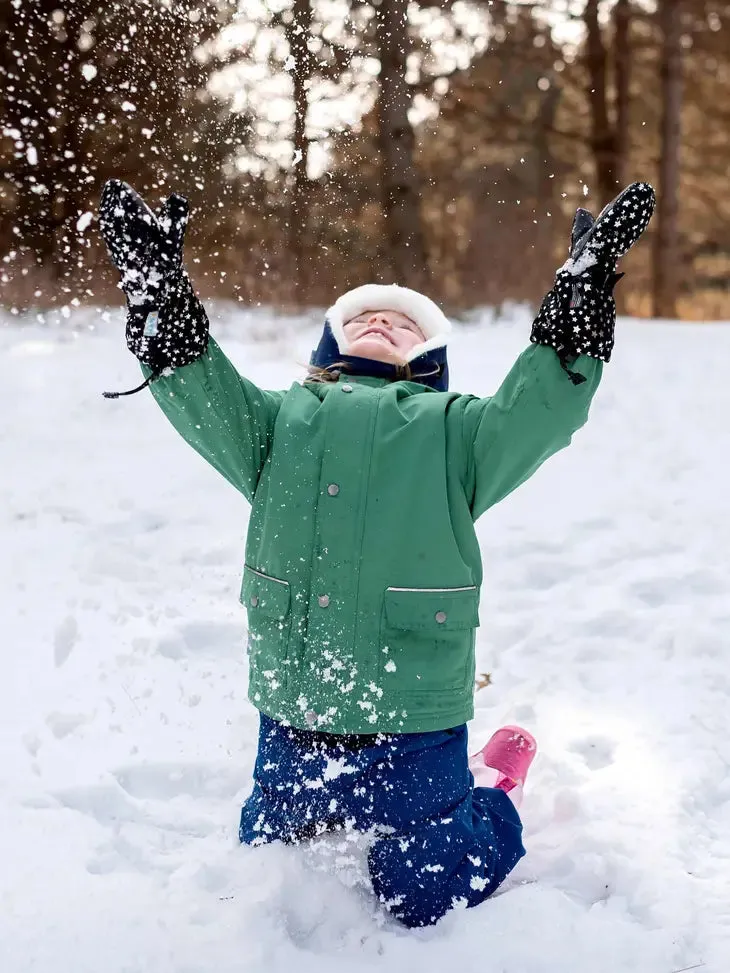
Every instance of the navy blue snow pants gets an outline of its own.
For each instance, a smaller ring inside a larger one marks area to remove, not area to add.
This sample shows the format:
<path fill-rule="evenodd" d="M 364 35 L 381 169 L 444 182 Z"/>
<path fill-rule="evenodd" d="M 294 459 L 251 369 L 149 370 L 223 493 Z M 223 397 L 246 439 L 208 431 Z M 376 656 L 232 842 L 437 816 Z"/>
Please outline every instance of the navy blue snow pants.
<path fill-rule="evenodd" d="M 370 736 L 345 736 L 288 728 L 261 713 L 259 747 L 254 773 L 254 790 L 242 808 L 239 836 L 243 844 L 256 845 L 278 840 L 294 843 L 343 827 L 376 835 L 369 851 L 368 864 L 375 894 L 397 919 L 411 928 L 433 924 L 453 908 L 476 906 L 493 893 L 524 854 L 520 816 L 503 790 L 474 787 L 468 764 L 466 726 L 436 732 Z"/>

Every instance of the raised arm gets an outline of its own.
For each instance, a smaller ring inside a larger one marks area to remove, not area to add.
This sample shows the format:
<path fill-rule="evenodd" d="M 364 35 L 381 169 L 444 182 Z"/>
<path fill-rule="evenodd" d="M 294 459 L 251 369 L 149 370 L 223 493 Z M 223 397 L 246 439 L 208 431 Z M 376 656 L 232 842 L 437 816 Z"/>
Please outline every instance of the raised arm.
<path fill-rule="evenodd" d="M 162 375 L 150 385 L 151 392 L 163 412 L 177 431 L 186 441 L 251 502 L 265 461 L 270 451 L 275 421 L 283 396 L 282 392 L 262 390 L 241 375 L 226 357 L 214 340 L 210 337 L 206 352 L 193 363 Z M 150 371 L 143 366 L 146 375 Z"/>
<path fill-rule="evenodd" d="M 646 229 L 655 205 L 654 191 L 646 183 L 634 183 L 618 196 L 596 220 L 585 210 L 579 208 L 574 223 L 568 262 L 557 272 L 554 285 L 544 300 L 533 325 L 531 340 L 534 345 L 520 356 L 493 398 L 468 401 L 464 413 L 464 430 L 467 461 L 465 487 L 474 519 L 526 480 L 549 456 L 570 443 L 573 433 L 586 422 L 589 407 L 602 375 L 602 362 L 609 362 L 613 348 L 616 311 L 612 290 L 622 275 L 616 274 L 616 264 Z"/>
<path fill-rule="evenodd" d="M 128 309 L 126 335 L 128 347 L 141 363 L 146 383 L 161 408 L 179 434 L 251 501 L 273 437 L 273 428 L 284 393 L 263 391 L 240 375 L 210 336 L 208 318 L 182 266 L 182 251 L 188 212 L 186 199 L 173 194 L 155 214 L 128 185 L 112 179 L 104 188 L 100 208 L 101 231 L 113 261 L 122 274 L 121 286 L 127 298 Z M 110 398 L 128 393 L 106 393 Z"/>
<path fill-rule="evenodd" d="M 522 353 L 493 397 L 471 400 L 466 406 L 464 423 L 465 453 L 468 458 L 466 488 L 472 514 L 475 520 L 490 507 L 505 497 L 533 474 L 546 459 L 569 444 L 573 435 L 586 421 L 591 401 L 601 378 L 602 362 L 588 357 L 581 357 L 572 366 L 573 372 L 586 380 L 576 385 L 562 366 L 554 349 L 542 346 L 532 346 Z"/>

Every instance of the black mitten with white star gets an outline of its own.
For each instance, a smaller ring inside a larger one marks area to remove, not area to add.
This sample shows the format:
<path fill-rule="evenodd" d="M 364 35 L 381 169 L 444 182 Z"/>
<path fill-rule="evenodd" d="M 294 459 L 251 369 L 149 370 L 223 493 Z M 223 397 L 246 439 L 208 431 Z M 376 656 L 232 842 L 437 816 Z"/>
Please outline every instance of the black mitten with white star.
<path fill-rule="evenodd" d="M 127 345 L 134 355 L 151 369 L 153 379 L 166 370 L 181 367 L 199 358 L 207 348 L 209 328 L 206 312 L 194 292 L 189 279 L 182 266 L 182 252 L 188 217 L 188 203 L 184 197 L 172 193 L 157 212 L 153 212 L 131 186 L 118 180 L 109 180 L 102 191 L 99 215 L 101 233 L 114 264 L 122 275 L 120 286 L 127 298 L 128 311 L 126 333 Z"/>
<path fill-rule="evenodd" d="M 613 349 L 616 312 L 613 289 L 623 275 L 615 273 L 617 262 L 637 241 L 646 228 L 652 215 L 656 200 L 652 187 L 645 183 L 634 183 L 606 206 L 597 220 L 585 209 L 578 209 L 574 221 L 568 262 L 556 273 L 555 283 L 544 299 L 533 324 L 531 342 L 554 347 L 563 366 L 576 384 L 585 380 L 579 373 L 571 371 L 569 367 L 581 353 L 608 362 Z"/>

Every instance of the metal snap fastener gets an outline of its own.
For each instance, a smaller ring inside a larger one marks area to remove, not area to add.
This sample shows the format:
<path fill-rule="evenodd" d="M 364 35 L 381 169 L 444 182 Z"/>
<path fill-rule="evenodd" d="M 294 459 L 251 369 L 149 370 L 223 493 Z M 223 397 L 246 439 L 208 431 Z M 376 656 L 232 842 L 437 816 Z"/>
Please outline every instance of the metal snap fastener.
<path fill-rule="evenodd" d="M 312 710 L 308 710 L 305 714 L 305 719 L 308 725 L 311 726 L 315 725 L 317 721 L 317 716 L 316 712 Z"/>
<path fill-rule="evenodd" d="M 447 616 L 446 612 L 442 611 L 438 611 L 435 615 L 435 619 L 437 623 L 442 624 L 447 620 Z"/>
<path fill-rule="evenodd" d="M 340 489 L 339 485 L 335 483 L 328 484 L 327 490 L 328 494 L 333 497 L 338 495 Z"/>
<path fill-rule="evenodd" d="M 256 607 L 259 603 L 259 599 L 257 595 L 252 595 L 250 599 L 250 604 L 252 607 Z"/>
<path fill-rule="evenodd" d="M 330 603 L 330 599 L 328 595 L 321 595 L 318 599 L 318 603 L 320 607 L 324 608 L 328 607 L 329 603 Z"/>
<path fill-rule="evenodd" d="M 341 386 L 343 392 L 348 393 L 352 392 L 353 388 L 350 384 L 346 383 Z"/>

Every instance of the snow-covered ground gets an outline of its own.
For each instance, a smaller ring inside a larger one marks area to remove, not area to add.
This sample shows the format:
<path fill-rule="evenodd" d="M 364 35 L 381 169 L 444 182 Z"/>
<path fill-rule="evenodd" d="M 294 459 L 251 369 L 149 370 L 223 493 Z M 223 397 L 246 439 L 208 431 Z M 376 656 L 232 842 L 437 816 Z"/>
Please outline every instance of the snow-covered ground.
<path fill-rule="evenodd" d="M 256 714 L 245 699 L 244 614 L 237 601 L 247 515 L 246 502 L 175 435 L 147 394 L 109 403 L 99 393 L 139 381 L 116 312 L 103 321 L 77 311 L 58 328 L 4 318 L 0 330 L 0 566 L 0 970 L 4 973 L 351 973 L 364 970 L 484 973 L 664 973 L 698 965 L 707 973 L 728 973 L 730 960 L 730 326 L 620 323 L 617 350 L 586 426 L 570 447 L 479 523 L 486 570 L 477 666 L 493 683 L 478 692 L 473 733 L 481 739 L 500 723 L 518 721 L 535 731 L 541 748 L 523 806 L 528 854 L 503 892 L 477 909 L 452 914 L 434 929 L 409 933 L 385 918 L 358 881 L 357 862 L 333 868 L 348 849 L 239 848 L 236 843 L 237 810 L 247 791 L 255 752 Z M 267 317 L 230 314 L 214 328 L 233 361 L 262 386 L 284 387 L 300 373 L 315 334 L 310 326 L 280 320 L 275 341 Z M 520 315 L 508 323 L 475 322 L 456 336 L 451 354 L 453 385 L 488 395 L 527 339 L 529 321 Z"/>

